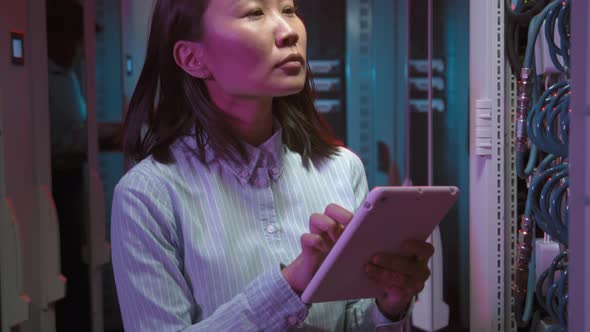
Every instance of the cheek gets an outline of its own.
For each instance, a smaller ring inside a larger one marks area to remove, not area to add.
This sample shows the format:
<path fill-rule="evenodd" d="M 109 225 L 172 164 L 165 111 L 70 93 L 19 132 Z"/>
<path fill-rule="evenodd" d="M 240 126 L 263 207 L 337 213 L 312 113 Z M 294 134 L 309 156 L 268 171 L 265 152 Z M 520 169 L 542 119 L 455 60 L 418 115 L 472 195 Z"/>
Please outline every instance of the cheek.
<path fill-rule="evenodd" d="M 251 39 L 237 38 L 227 38 L 227 39 L 217 41 L 211 49 L 209 60 L 210 69 L 216 79 L 221 85 L 225 85 L 229 87 L 237 85 L 242 85 L 250 80 L 249 84 L 256 84 L 256 80 L 264 78 L 272 64 L 269 61 L 270 55 L 267 47 L 260 41 L 252 41 Z"/>
<path fill-rule="evenodd" d="M 301 21 L 301 25 L 299 29 L 300 33 L 299 34 L 299 39 L 298 46 L 301 50 L 302 52 L 306 52 L 307 40 L 307 32 L 305 27 Z"/>

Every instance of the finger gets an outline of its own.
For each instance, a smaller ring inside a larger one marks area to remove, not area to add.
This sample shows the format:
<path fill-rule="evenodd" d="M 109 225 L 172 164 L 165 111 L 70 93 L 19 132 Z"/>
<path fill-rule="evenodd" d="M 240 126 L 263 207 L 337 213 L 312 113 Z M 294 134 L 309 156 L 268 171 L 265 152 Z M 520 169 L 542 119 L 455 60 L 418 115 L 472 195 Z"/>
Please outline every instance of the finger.
<path fill-rule="evenodd" d="M 411 286 L 407 288 L 402 289 L 398 288 L 387 289 L 386 291 L 389 292 L 393 291 L 402 292 L 402 294 L 405 294 L 405 296 L 410 297 L 418 295 L 424 289 L 425 285 L 425 283 L 421 283 L 418 282 L 411 284 Z"/>
<path fill-rule="evenodd" d="M 390 271 L 404 273 L 412 269 L 412 265 L 416 263 L 416 260 L 412 258 L 398 255 L 390 254 L 379 254 L 374 256 L 371 260 L 372 263 Z"/>
<path fill-rule="evenodd" d="M 408 257 L 415 256 L 418 260 L 427 261 L 431 258 L 434 252 L 434 248 L 433 245 L 427 242 L 421 241 L 412 240 L 408 240 L 403 243 L 399 254 L 403 256 L 410 256 Z"/>
<path fill-rule="evenodd" d="M 366 273 L 369 278 L 379 286 L 384 289 L 396 288 L 401 289 L 408 289 L 413 287 L 414 283 L 403 273 L 393 272 L 372 264 L 367 264 L 366 269 Z"/>
<path fill-rule="evenodd" d="M 353 217 L 353 213 L 342 207 L 336 204 L 332 203 L 327 206 L 324 212 L 324 214 L 328 216 L 344 227 L 349 224 Z"/>
<path fill-rule="evenodd" d="M 423 283 L 430 278 L 431 272 L 426 262 L 419 262 L 419 263 L 415 270 L 413 270 L 410 274 L 416 282 L 424 284 Z"/>
<path fill-rule="evenodd" d="M 425 283 L 413 280 L 407 275 L 393 272 L 381 269 L 380 267 L 369 264 L 367 267 L 367 274 L 370 280 L 372 280 L 376 285 L 384 290 L 387 297 L 392 297 L 396 298 L 403 297 L 409 297 L 417 295 L 423 290 Z"/>
<path fill-rule="evenodd" d="M 382 254 L 383 255 L 378 255 L 373 258 L 372 263 L 385 269 L 395 272 L 402 273 L 409 276 L 412 279 L 421 282 L 426 281 L 430 276 L 430 270 L 428 267 L 428 262 L 424 261 L 416 260 L 412 258 L 403 256 Z"/>
<path fill-rule="evenodd" d="M 406 287 L 411 286 L 407 282 L 407 277 L 400 273 L 393 272 L 372 264 L 368 264 L 366 267 L 367 276 L 375 282 L 380 286 L 385 289 L 393 287 Z"/>
<path fill-rule="evenodd" d="M 326 242 L 327 241 L 318 234 L 304 233 L 300 238 L 301 245 L 303 251 L 312 250 L 310 251 L 315 251 L 327 254 L 331 249 L 332 246 Z"/>
<path fill-rule="evenodd" d="M 312 214 L 310 217 L 310 229 L 311 233 L 322 235 L 334 242 L 339 238 L 342 233 L 342 229 L 338 225 L 338 223 L 331 218 L 323 214 Z"/>

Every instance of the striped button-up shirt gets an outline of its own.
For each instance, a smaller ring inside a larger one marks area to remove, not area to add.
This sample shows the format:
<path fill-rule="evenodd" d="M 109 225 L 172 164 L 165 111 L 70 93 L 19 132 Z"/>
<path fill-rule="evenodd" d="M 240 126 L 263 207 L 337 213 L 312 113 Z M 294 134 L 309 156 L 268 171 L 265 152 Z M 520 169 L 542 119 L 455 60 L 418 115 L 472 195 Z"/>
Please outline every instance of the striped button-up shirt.
<path fill-rule="evenodd" d="M 132 168 L 120 181 L 115 190 L 112 214 L 112 252 L 117 292 L 126 331 L 287 331 L 402 331 L 403 322 L 391 322 L 381 314 L 372 299 L 350 302 L 336 302 L 313 304 L 310 309 L 290 287 L 280 271 L 281 264 L 290 264 L 301 252 L 300 236 L 309 230 L 309 218 L 312 213 L 323 212 L 327 204 L 334 203 L 354 212 L 367 194 L 368 188 L 363 165 L 359 158 L 347 149 L 341 148 L 336 156 L 318 163 L 304 164 L 302 157 L 282 144 L 282 132 L 279 128 L 270 139 L 259 147 L 248 146 L 250 163 L 240 164 L 217 158 L 212 150 L 207 150 L 204 164 L 194 154 L 194 139 L 181 138 L 172 147 L 175 163 L 162 164 L 149 157 Z"/>

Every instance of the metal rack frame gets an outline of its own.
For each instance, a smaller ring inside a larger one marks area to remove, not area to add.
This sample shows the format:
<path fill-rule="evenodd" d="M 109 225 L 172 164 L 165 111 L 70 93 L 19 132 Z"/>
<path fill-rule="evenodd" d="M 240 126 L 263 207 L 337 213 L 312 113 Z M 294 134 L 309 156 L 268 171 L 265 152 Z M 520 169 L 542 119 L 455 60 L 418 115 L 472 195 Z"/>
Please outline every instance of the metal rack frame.
<path fill-rule="evenodd" d="M 516 331 L 516 327 L 511 309 L 513 301 L 511 287 L 514 267 L 516 222 L 516 177 L 514 173 L 514 82 L 510 80 L 510 74 L 505 61 L 504 30 L 504 0 L 485 1 L 471 0 L 470 5 L 470 264 L 470 330 L 483 332 Z"/>

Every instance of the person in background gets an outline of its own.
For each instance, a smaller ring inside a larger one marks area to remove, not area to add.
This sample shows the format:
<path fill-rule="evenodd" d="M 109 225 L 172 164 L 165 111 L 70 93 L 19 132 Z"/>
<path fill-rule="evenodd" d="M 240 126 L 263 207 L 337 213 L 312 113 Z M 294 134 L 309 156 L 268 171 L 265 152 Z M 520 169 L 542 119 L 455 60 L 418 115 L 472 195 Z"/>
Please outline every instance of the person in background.
<path fill-rule="evenodd" d="M 306 59 L 306 32 L 293 0 L 155 0 L 145 62 L 125 119 L 124 153 L 137 163 L 119 182 L 114 192 L 111 233 L 113 265 L 118 296 L 126 331 L 344 331 L 402 331 L 412 307 L 412 299 L 422 290 L 430 272 L 427 263 L 434 250 L 429 243 L 408 240 L 400 253 L 377 253 L 366 265 L 367 277 L 383 289 L 382 295 L 375 299 L 314 304 L 303 303 L 301 294 L 367 194 L 368 186 L 362 162 L 356 155 L 336 141 L 314 107 L 310 71 Z"/>
<path fill-rule="evenodd" d="M 84 171 L 87 158 L 88 134 L 86 122 L 86 105 L 79 78 L 76 73 L 75 69 L 82 54 L 83 30 L 83 7 L 74 0 L 47 0 L 48 75 L 52 173 L 52 192 L 58 215 L 60 232 L 61 269 L 67 280 L 65 298 L 56 303 L 56 331 L 90 331 L 90 300 L 88 268 L 82 257 L 83 246 L 86 242 L 86 235 L 84 231 L 85 209 L 85 178 Z M 116 146 L 121 126 L 116 124 L 100 124 L 99 129 L 99 144 L 103 145 Z"/>

